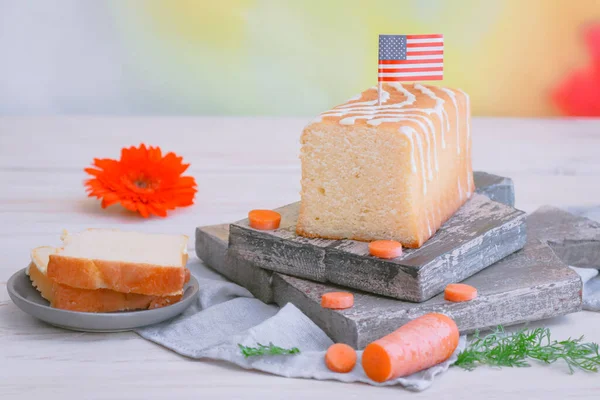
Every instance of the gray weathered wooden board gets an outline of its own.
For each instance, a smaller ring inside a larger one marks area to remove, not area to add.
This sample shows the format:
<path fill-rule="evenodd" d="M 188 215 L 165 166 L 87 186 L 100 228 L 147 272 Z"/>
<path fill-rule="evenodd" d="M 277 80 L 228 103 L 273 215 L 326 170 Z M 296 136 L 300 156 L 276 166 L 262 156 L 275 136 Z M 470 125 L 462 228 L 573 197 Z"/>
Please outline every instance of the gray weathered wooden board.
<path fill-rule="evenodd" d="M 561 243 L 566 247 L 562 255 L 569 254 L 569 259 L 584 259 L 591 254 L 600 253 L 600 232 L 577 237 L 577 230 L 588 225 L 587 221 L 558 209 L 545 207 L 529 216 L 530 244 L 527 248 L 490 267 L 471 278 L 470 282 L 478 287 L 480 295 L 476 302 L 458 303 L 447 303 L 439 296 L 423 303 L 416 304 L 363 293 L 355 291 L 355 305 L 352 309 L 343 311 L 324 310 L 320 306 L 320 294 L 341 288 L 332 285 L 313 282 L 272 272 L 227 253 L 229 234 L 229 224 L 196 228 L 196 253 L 206 264 L 233 281 L 247 288 L 258 298 L 267 303 L 276 302 L 282 306 L 291 301 L 319 325 L 334 340 L 360 348 L 378 335 L 384 335 L 410 319 L 434 309 L 452 314 L 462 332 L 492 327 L 500 323 L 506 325 L 565 314 L 580 309 L 581 284 L 579 278 L 555 258 L 542 243 L 534 242 L 539 234 L 542 242 Z M 515 199 L 511 181 L 507 181 L 512 194 L 494 197 L 504 201 Z M 498 195 L 492 186 L 478 187 L 478 193 L 487 190 L 490 197 Z M 553 227 L 558 218 L 561 222 L 562 234 L 544 227 Z M 503 182 L 503 178 L 478 180 L 478 173 L 474 173 L 476 182 Z M 596 247 L 581 246 L 580 239 L 585 243 L 594 243 Z M 554 232 L 553 240 L 548 240 L 549 232 Z M 572 240 L 561 240 L 560 234 Z M 498 190 L 504 190 L 501 185 L 497 185 Z M 581 250 L 584 255 L 576 255 Z"/>
<path fill-rule="evenodd" d="M 540 208 L 528 218 L 528 231 L 550 246 L 553 250 L 566 264 L 578 267 L 600 269 L 600 223 L 586 218 L 574 215 L 566 211 L 550 206 Z"/>
<path fill-rule="evenodd" d="M 319 283 L 266 270 L 239 258 L 232 261 L 227 259 L 228 224 L 198 228 L 196 234 L 196 249 L 198 256 L 210 266 L 235 282 L 247 287 L 258 298 L 266 302 L 274 302 L 281 306 L 292 302 L 323 329 L 334 341 L 346 343 L 356 348 L 362 348 L 370 342 L 396 329 L 415 317 L 430 312 L 440 312 L 451 316 L 457 323 L 461 332 L 465 333 L 498 325 L 509 325 L 561 315 L 579 310 L 581 306 L 581 281 L 578 275 L 566 266 L 545 243 L 530 235 L 526 247 L 464 281 L 476 287 L 479 292 L 478 298 L 470 302 L 454 303 L 444 300 L 441 294 L 425 302 L 413 303 L 374 295 L 325 283 Z M 351 309 L 343 310 L 322 309 L 320 299 L 323 293 L 339 290 L 350 291 L 355 295 L 355 305 Z"/>
<path fill-rule="evenodd" d="M 526 240 L 524 213 L 504 204 L 492 201 L 486 196 L 475 194 L 440 229 L 434 236 L 418 249 L 406 249 L 402 256 L 389 260 L 369 256 L 368 243 L 350 240 L 311 239 L 296 235 L 295 226 L 298 216 L 299 202 L 277 209 L 282 217 L 281 227 L 277 230 L 265 231 L 256 230 L 250 227 L 247 219 L 230 225 L 229 251 L 241 258 L 266 269 L 316 281 L 332 283 L 398 299 L 420 302 L 427 300 L 441 292 L 447 284 L 461 281 L 522 248 Z"/>
<path fill-rule="evenodd" d="M 473 175 L 477 193 L 484 195 L 495 201 L 509 206 L 514 207 L 515 201 L 514 185 L 512 179 L 507 177 L 503 177 L 479 171 L 475 171 Z"/>
<path fill-rule="evenodd" d="M 256 297 L 264 302 L 269 303 L 273 302 L 273 295 L 270 283 L 271 281 L 272 271 L 263 269 L 246 261 L 231 251 L 226 255 L 222 248 L 223 242 L 228 243 L 229 239 L 229 223 L 204 227 L 198 227 L 196 231 L 196 249 L 198 256 L 229 279 L 249 289 Z M 485 195 L 499 202 L 512 206 L 514 205 L 514 186 L 511 179 L 475 170 L 474 177 L 476 188 L 476 193 Z M 227 262 L 224 261 L 227 256 Z M 265 282 L 269 282 L 268 286 Z"/>
<path fill-rule="evenodd" d="M 260 268 L 260 267 L 227 252 L 229 237 L 229 224 L 221 224 L 219 225 L 205 226 L 196 228 L 195 243 L 196 254 L 209 267 L 220 273 L 233 282 L 245 287 L 257 298 L 266 303 L 274 303 L 272 284 L 272 277 L 275 273 L 273 271 Z"/>
<path fill-rule="evenodd" d="M 221 224 L 196 228 L 195 249 L 199 258 L 203 260 L 205 264 L 223 275 L 227 278 L 236 283 L 247 288 L 256 298 L 266 303 L 273 303 L 273 294 L 271 285 L 273 272 L 253 265 L 235 255 L 227 252 L 229 236 L 229 224 Z"/>
<path fill-rule="evenodd" d="M 409 303 L 355 291 L 355 306 L 348 310 L 334 311 L 320 307 L 320 298 L 324 293 L 334 290 L 349 290 L 279 274 L 273 274 L 273 286 L 274 300 L 278 304 L 294 303 L 314 321 L 336 340 L 361 348 L 419 316 L 431 312 L 443 313 L 453 318 L 463 333 L 500 325 L 509 325 L 551 317 L 581 310 L 581 282 L 579 276 L 563 264 L 548 246 L 538 241 L 531 241 L 523 249 L 464 281 L 478 289 L 478 297 L 470 302 L 456 303 L 445 301 L 442 293 L 424 303 Z"/>

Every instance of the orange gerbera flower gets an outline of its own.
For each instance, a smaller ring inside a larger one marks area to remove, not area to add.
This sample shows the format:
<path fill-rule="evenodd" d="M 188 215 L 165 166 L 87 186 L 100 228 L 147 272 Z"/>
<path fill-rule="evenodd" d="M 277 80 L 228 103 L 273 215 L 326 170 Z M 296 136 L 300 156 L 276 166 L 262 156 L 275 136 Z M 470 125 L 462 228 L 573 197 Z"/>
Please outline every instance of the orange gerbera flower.
<path fill-rule="evenodd" d="M 163 158 L 160 147 L 147 147 L 143 144 L 138 147 L 122 148 L 120 160 L 106 159 L 94 159 L 93 167 L 85 168 L 85 172 L 95 177 L 85 182 L 89 197 L 102 198 L 102 209 L 118 202 L 128 210 L 139 212 L 144 218 L 152 214 L 163 217 L 167 217 L 167 210 L 192 205 L 197 191 L 195 179 L 190 176 L 181 176 L 190 165 L 182 163 L 182 158 L 169 151 Z"/>

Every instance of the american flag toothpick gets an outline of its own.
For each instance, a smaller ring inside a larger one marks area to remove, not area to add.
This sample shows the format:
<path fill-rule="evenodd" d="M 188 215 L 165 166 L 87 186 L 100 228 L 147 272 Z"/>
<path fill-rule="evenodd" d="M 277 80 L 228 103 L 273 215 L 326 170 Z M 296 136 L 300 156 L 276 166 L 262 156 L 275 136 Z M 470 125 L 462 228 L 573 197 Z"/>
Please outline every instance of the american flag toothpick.
<path fill-rule="evenodd" d="M 442 34 L 428 34 L 426 35 L 379 35 L 378 91 L 379 105 L 381 105 L 381 94 L 382 82 L 399 81 L 443 80 L 444 42 Z"/>

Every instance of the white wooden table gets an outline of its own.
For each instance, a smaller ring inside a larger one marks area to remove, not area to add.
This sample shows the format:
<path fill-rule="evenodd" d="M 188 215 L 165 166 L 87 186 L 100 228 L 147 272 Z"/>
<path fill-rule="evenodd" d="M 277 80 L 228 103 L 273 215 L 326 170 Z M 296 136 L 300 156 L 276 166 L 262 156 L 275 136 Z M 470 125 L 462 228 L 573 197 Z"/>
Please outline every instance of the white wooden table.
<path fill-rule="evenodd" d="M 30 248 L 41 245 L 57 245 L 62 228 L 75 231 L 91 227 L 118 227 L 151 232 L 184 233 L 193 238 L 195 226 L 240 220 L 251 208 L 272 208 L 298 200 L 299 183 L 298 140 L 305 119 L 261 118 L 114 118 L 62 117 L 27 118 L 0 118 L 0 399 L 49 398 L 121 399 L 206 398 L 298 399 L 309 398 L 388 398 L 532 399 L 597 398 L 600 388 L 600 374 L 567 374 L 565 365 L 497 370 L 482 367 L 471 373 L 454 368 L 438 379 L 430 389 L 417 395 L 398 388 L 377 388 L 359 384 L 286 379 L 241 369 L 219 362 L 189 360 L 138 337 L 135 333 L 93 334 L 66 331 L 41 323 L 17 309 L 6 294 L 6 281 L 16 271 L 27 266 Z M 512 177 L 516 183 L 518 207 L 529 212 L 543 204 L 584 209 L 600 205 L 600 120 L 477 119 L 473 121 L 474 168 Z M 156 145 L 183 155 L 200 187 L 195 206 L 172 213 L 168 218 L 143 220 L 114 206 L 103 211 L 96 200 L 86 198 L 82 183 L 86 176 L 82 170 L 96 157 L 118 157 L 120 148 L 141 143 Z M 587 339 L 600 342 L 600 313 L 582 312 L 538 323 L 551 327 L 556 338 L 585 335 Z M 194 255 L 192 239 L 189 252 Z"/>

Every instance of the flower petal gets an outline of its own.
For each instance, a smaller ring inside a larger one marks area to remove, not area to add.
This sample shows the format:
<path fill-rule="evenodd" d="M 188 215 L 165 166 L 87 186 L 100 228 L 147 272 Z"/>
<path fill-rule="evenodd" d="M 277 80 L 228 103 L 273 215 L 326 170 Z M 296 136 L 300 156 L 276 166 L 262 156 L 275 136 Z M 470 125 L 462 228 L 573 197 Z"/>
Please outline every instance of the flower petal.
<path fill-rule="evenodd" d="M 121 199 L 121 205 L 125 208 L 131 211 L 137 211 L 137 207 L 136 203 L 130 200 L 126 199 Z"/>
<path fill-rule="evenodd" d="M 147 204 L 148 211 L 155 215 L 162 217 L 166 217 L 167 216 L 167 212 L 166 211 L 163 207 L 158 204 L 153 203 L 155 204 Z"/>
<path fill-rule="evenodd" d="M 149 217 L 149 213 L 148 209 L 144 203 L 138 202 L 137 204 L 136 202 L 137 209 L 141 215 L 141 216 L 145 218 Z"/>
<path fill-rule="evenodd" d="M 143 143 L 138 147 L 133 146 L 121 149 L 121 156 L 120 160 L 106 159 L 95 159 L 92 166 L 83 170 L 93 177 L 84 182 L 88 196 L 101 199 L 101 203 L 104 208 L 119 202 L 126 209 L 137 212 L 144 217 L 155 215 L 163 217 L 167 216 L 167 211 L 178 207 L 191 205 L 197 192 L 195 179 L 190 176 L 181 176 L 188 168 L 190 164 L 184 164 L 182 158 L 171 152 L 164 155 L 160 147 L 147 146 Z"/>
<path fill-rule="evenodd" d="M 120 202 L 120 198 L 116 193 L 112 192 L 113 193 L 108 193 L 103 197 L 102 204 L 102 208 L 105 208 L 110 206 L 116 203 Z"/>

